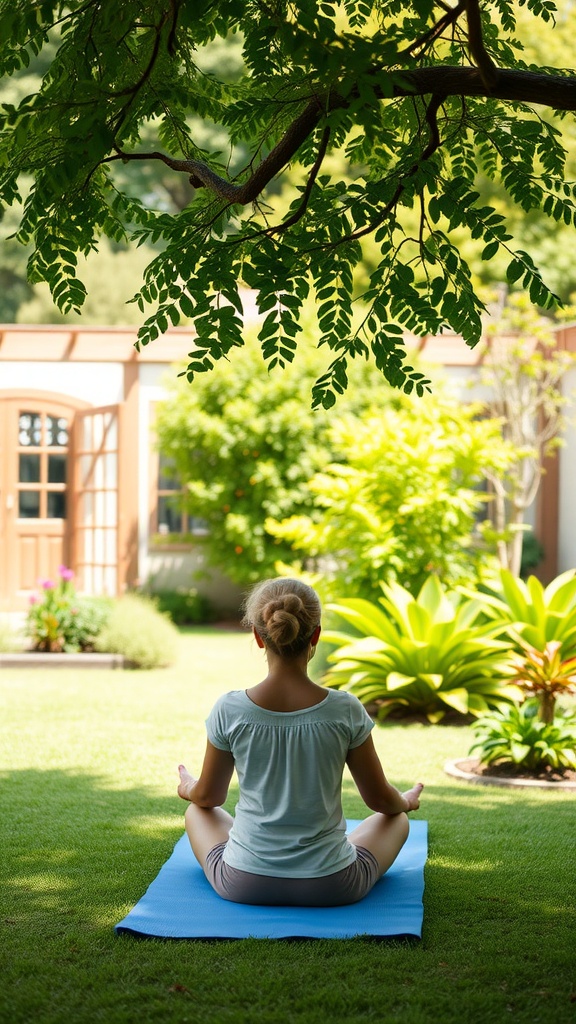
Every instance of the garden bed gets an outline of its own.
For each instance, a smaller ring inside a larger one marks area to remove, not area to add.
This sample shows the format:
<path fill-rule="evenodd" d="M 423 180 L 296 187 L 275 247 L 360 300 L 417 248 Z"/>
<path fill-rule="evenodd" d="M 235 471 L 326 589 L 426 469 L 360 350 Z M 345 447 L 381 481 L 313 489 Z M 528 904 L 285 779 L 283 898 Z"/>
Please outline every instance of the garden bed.
<path fill-rule="evenodd" d="M 508 763 L 498 763 L 490 765 L 481 764 L 477 758 L 464 758 L 458 760 L 448 761 L 444 767 L 446 774 L 468 782 L 508 787 L 534 787 L 538 788 L 567 790 L 576 790 L 576 771 L 568 768 L 555 769 L 551 768 L 546 768 L 536 772 L 532 772 L 520 766 Z"/>
<path fill-rule="evenodd" d="M 107 669 L 122 669 L 129 666 L 123 655 L 108 653 L 83 652 L 72 653 L 22 652 L 20 653 L 0 653 L 0 669 L 7 668 L 84 668 Z"/>

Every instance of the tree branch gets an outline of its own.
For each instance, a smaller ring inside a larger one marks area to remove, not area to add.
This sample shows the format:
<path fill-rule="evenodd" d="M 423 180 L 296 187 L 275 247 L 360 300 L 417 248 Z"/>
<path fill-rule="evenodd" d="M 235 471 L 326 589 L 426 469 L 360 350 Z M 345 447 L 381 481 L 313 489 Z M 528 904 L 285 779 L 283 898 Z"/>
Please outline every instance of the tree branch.
<path fill-rule="evenodd" d="M 498 69 L 494 85 L 487 87 L 479 68 L 438 65 L 398 73 L 394 90 L 394 98 L 429 94 L 439 102 L 449 96 L 486 97 L 511 102 L 534 103 L 559 110 L 576 111 L 576 76 L 551 75 L 518 70 Z M 149 153 L 128 153 L 117 150 L 118 155 L 107 159 L 138 160 L 160 160 L 174 170 L 188 174 L 194 188 L 206 187 L 222 200 L 239 205 L 247 205 L 254 202 L 267 185 L 293 158 L 300 147 L 330 110 L 347 107 L 356 97 L 354 91 L 346 97 L 333 93 L 325 97 L 313 97 L 274 147 L 244 184 L 238 185 L 221 177 L 204 163 L 193 159 L 177 159 L 157 151 Z M 381 99 L 390 99 L 382 92 Z M 378 97 L 378 85 L 374 91 Z"/>
<path fill-rule="evenodd" d="M 468 29 L 468 39 L 470 55 L 478 67 L 483 84 L 489 90 L 495 85 L 498 79 L 498 69 L 485 49 L 482 30 L 482 25 L 478 0 L 466 0 L 466 10 Z"/>

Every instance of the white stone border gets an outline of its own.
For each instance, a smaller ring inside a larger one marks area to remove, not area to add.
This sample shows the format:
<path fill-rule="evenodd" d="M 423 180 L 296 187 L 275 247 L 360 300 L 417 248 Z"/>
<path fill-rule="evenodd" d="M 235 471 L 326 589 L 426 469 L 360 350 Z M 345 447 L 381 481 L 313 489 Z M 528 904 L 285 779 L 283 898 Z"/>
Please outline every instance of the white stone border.
<path fill-rule="evenodd" d="M 568 781 L 555 782 L 535 779 L 527 779 L 521 778 L 513 779 L 487 775 L 478 775 L 472 772 L 465 771 L 458 766 L 469 758 L 461 758 L 446 762 L 444 766 L 444 772 L 448 775 L 461 780 L 482 785 L 489 785 L 507 788 L 538 788 L 550 791 L 576 791 L 576 782 Z"/>

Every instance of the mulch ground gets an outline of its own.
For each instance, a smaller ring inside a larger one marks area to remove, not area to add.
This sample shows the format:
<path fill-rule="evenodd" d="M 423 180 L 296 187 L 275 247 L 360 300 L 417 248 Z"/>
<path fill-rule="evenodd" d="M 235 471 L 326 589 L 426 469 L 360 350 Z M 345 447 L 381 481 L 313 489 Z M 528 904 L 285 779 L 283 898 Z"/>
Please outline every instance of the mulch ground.
<path fill-rule="evenodd" d="M 506 762 L 496 762 L 490 765 L 481 765 L 477 759 L 458 760 L 458 769 L 480 776 L 487 776 L 505 779 L 529 779 L 550 782 L 576 782 L 576 771 L 569 768 L 553 768 L 548 766 L 537 771 L 532 771 L 517 765 Z"/>

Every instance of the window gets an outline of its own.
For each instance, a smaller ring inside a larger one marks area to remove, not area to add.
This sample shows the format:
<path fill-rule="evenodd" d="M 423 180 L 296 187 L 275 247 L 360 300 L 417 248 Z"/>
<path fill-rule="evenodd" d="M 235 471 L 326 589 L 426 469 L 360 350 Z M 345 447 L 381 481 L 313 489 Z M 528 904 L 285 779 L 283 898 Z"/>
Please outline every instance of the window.
<path fill-rule="evenodd" d="M 69 422 L 65 417 L 29 410 L 21 410 L 18 417 L 18 517 L 22 519 L 66 519 L 66 493 L 69 429 Z"/>
<path fill-rule="evenodd" d="M 163 537 L 173 542 L 179 538 L 183 541 L 191 535 L 196 536 L 202 536 L 206 534 L 207 530 L 205 521 L 182 511 L 181 500 L 184 490 L 177 475 L 173 460 L 161 453 L 158 457 L 155 522 L 153 523 L 156 543 L 161 542 Z"/>

